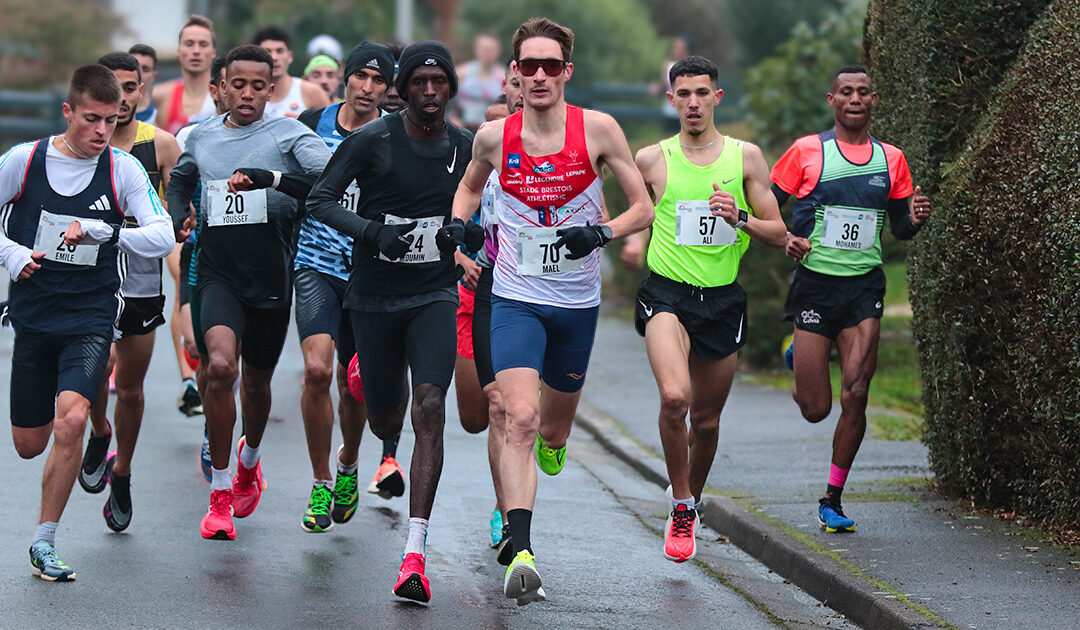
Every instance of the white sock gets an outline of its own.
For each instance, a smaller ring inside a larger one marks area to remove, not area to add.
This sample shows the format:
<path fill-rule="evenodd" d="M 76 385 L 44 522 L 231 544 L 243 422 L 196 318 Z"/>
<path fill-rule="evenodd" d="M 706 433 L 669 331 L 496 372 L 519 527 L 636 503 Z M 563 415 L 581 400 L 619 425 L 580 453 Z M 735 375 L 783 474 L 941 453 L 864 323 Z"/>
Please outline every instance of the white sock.
<path fill-rule="evenodd" d="M 318 486 L 323 486 L 332 489 L 333 487 L 333 480 L 327 480 L 313 479 L 313 485 Z"/>
<path fill-rule="evenodd" d="M 239 456 L 240 462 L 246 469 L 254 468 L 259 461 L 260 457 L 260 451 L 259 447 L 251 448 L 245 440 Z"/>
<path fill-rule="evenodd" d="M 350 465 L 346 465 L 342 463 L 338 459 L 337 464 L 337 469 L 339 473 L 349 475 L 356 473 L 358 466 L 358 460 Z"/>
<path fill-rule="evenodd" d="M 426 556 L 426 540 L 428 525 L 427 519 L 412 517 L 409 520 L 409 530 L 407 542 L 404 550 L 406 554 L 411 553 L 416 553 Z"/>
<path fill-rule="evenodd" d="M 39 524 L 35 532 L 32 544 L 42 541 L 55 545 L 55 534 L 58 527 L 58 522 L 46 521 Z"/>
<path fill-rule="evenodd" d="M 220 469 L 212 468 L 212 475 L 211 490 L 231 490 L 231 476 L 228 468 L 219 470 Z"/>
<path fill-rule="evenodd" d="M 672 507 L 675 511 L 679 505 L 683 505 L 690 509 L 696 509 L 696 502 L 692 497 L 687 499 L 672 499 Z"/>

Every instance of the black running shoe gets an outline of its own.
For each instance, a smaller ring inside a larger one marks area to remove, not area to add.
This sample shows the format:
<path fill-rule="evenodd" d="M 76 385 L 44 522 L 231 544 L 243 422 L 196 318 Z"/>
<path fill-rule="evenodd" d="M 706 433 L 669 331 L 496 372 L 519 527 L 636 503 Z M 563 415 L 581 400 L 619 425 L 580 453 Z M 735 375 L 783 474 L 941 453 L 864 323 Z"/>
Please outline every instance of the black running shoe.
<path fill-rule="evenodd" d="M 111 453 L 107 460 L 107 472 L 106 477 L 109 481 L 110 489 L 109 497 L 103 508 L 103 515 L 109 528 L 117 533 L 123 531 L 131 524 L 132 510 L 130 490 L 130 476 L 116 476 L 112 471 L 115 457 L 115 453 Z"/>
<path fill-rule="evenodd" d="M 87 444 L 78 477 L 79 483 L 86 492 L 95 494 L 102 492 L 107 484 L 106 471 L 106 457 L 112 436 L 111 431 L 107 435 L 98 437 L 91 434 Z"/>
<path fill-rule="evenodd" d="M 201 397 L 194 380 L 190 379 L 184 379 L 182 392 L 178 400 L 178 408 L 180 412 L 189 417 L 202 414 L 204 413 Z"/>
<path fill-rule="evenodd" d="M 497 560 L 500 565 L 509 566 L 514 558 L 514 553 L 512 541 L 510 534 L 509 524 L 503 525 L 502 538 L 496 547 L 497 555 Z"/>

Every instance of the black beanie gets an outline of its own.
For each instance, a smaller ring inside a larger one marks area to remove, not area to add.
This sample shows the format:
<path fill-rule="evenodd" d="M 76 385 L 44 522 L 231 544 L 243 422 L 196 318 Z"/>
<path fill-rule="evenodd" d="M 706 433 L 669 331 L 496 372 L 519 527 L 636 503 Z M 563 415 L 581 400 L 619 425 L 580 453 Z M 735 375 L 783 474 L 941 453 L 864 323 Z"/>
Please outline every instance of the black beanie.
<path fill-rule="evenodd" d="M 398 63 L 398 73 L 395 85 L 399 96 L 405 100 L 407 91 L 407 85 L 412 72 L 417 68 L 424 65 L 436 65 L 442 68 L 448 76 L 450 87 L 450 98 L 457 94 L 458 86 L 458 79 L 450 51 L 441 42 L 430 40 L 422 40 L 409 45 L 402 51 Z"/>
<path fill-rule="evenodd" d="M 344 78 L 347 79 L 359 70 L 366 67 L 376 69 L 381 74 L 389 86 L 393 80 L 394 74 L 394 61 L 391 52 L 386 46 L 365 41 L 355 46 L 350 52 L 346 60 Z"/>

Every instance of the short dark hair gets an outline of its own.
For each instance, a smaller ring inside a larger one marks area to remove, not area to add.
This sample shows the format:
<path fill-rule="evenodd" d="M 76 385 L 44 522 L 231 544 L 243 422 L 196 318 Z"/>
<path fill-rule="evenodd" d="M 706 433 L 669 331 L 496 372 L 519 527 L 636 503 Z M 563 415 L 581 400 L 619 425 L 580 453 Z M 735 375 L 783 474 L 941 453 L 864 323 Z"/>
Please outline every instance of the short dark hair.
<path fill-rule="evenodd" d="M 259 45 L 263 42 L 268 40 L 284 42 L 286 48 L 289 48 L 291 39 L 288 33 L 281 28 L 274 26 L 269 26 L 259 29 L 254 35 L 251 43 L 255 45 Z"/>
<path fill-rule="evenodd" d="M 397 62 L 400 58 L 401 54 L 405 47 L 405 45 L 397 41 L 393 41 L 384 44 L 390 51 L 393 58 Z"/>
<path fill-rule="evenodd" d="M 118 51 L 107 53 L 98 59 L 97 63 L 104 66 L 110 70 L 116 70 L 135 71 L 140 82 L 142 81 L 141 68 L 137 59 L 130 54 Z"/>
<path fill-rule="evenodd" d="M 871 83 L 872 88 L 873 83 L 867 68 L 860 64 L 849 64 L 851 65 L 846 65 L 839 69 L 834 76 L 830 85 L 830 89 L 835 87 L 838 79 L 841 74 L 865 74 Z"/>
<path fill-rule="evenodd" d="M 118 80 L 111 70 L 100 64 L 91 64 L 79 68 L 74 71 L 70 84 L 66 102 L 73 109 L 81 105 L 87 100 L 111 104 L 120 102 L 122 98 L 122 90 Z"/>
<path fill-rule="evenodd" d="M 698 55 L 691 55 L 674 63 L 668 73 L 669 82 L 674 88 L 675 79 L 680 76 L 693 76 L 708 75 L 715 87 L 718 77 L 718 69 L 716 65 L 706 58 Z"/>
<path fill-rule="evenodd" d="M 154 61 L 155 68 L 158 61 L 156 51 L 153 47 L 145 44 L 134 44 L 128 51 L 129 54 L 134 55 L 141 55 L 149 57 Z"/>
<path fill-rule="evenodd" d="M 182 35 L 185 29 L 192 26 L 198 26 L 207 29 L 211 35 L 212 44 L 216 45 L 216 37 L 212 20 L 202 15 L 196 14 L 191 14 L 187 21 L 181 29 L 178 36 L 178 40 L 182 40 Z"/>
<path fill-rule="evenodd" d="M 561 49 L 563 60 L 569 62 L 573 51 L 574 35 L 572 30 L 564 26 L 542 17 L 533 17 L 528 20 L 517 29 L 512 40 L 513 46 L 514 59 L 519 61 L 521 45 L 527 39 L 535 37 L 549 38 L 557 42 Z"/>
<path fill-rule="evenodd" d="M 493 105 L 506 104 L 508 101 L 506 94 L 501 94 L 493 100 L 491 104 Z"/>
<path fill-rule="evenodd" d="M 227 60 L 226 55 L 219 55 L 212 61 L 210 76 L 210 85 L 217 85 L 222 80 L 224 72 L 227 66 Z"/>
<path fill-rule="evenodd" d="M 274 64 L 273 59 L 267 51 L 256 45 L 251 44 L 237 46 L 231 49 L 225 56 L 225 65 L 226 71 L 231 64 L 237 61 L 253 61 L 267 64 L 272 73 Z"/>

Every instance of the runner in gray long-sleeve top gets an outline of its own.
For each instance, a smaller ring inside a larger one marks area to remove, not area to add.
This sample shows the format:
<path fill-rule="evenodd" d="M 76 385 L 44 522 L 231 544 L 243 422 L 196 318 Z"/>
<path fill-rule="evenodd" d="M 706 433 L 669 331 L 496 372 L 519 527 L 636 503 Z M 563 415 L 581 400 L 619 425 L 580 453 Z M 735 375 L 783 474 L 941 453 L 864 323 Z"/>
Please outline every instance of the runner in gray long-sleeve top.
<path fill-rule="evenodd" d="M 200 353 L 209 358 L 203 402 L 207 419 L 213 468 L 210 506 L 200 528 L 204 538 L 236 539 L 231 516 L 246 517 L 254 511 L 263 489 L 259 449 L 271 404 L 270 381 L 282 348 L 290 316 L 292 265 L 300 210 L 295 199 L 298 181 L 309 184 L 322 170 L 331 154 L 321 139 L 294 119 L 263 119 L 263 110 L 273 88 L 270 78 L 272 58 L 256 46 L 239 46 L 228 53 L 224 86 L 231 111 L 197 126 L 186 140 L 185 150 L 172 173 L 172 182 L 167 196 L 175 230 L 182 233 L 187 209 L 197 181 L 202 178 L 203 186 L 197 244 L 193 256 L 198 278 L 192 301 L 193 324 Z M 244 436 L 240 439 L 237 475 L 230 481 L 228 468 L 236 409 L 233 395 L 238 356 L 243 359 Z"/>

